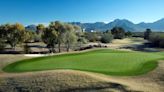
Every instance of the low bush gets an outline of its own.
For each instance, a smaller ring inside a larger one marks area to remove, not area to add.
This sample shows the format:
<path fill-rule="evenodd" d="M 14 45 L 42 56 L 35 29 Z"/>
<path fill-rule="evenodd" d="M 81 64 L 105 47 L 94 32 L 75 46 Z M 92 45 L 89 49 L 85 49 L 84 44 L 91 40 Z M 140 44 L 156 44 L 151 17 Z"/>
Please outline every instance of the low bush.
<path fill-rule="evenodd" d="M 112 41 L 113 37 L 113 35 L 109 33 L 106 33 L 102 35 L 101 40 L 102 43 L 110 43 Z"/>
<path fill-rule="evenodd" d="M 152 33 L 150 36 L 149 40 L 153 45 L 154 46 L 164 48 L 164 33 Z"/>

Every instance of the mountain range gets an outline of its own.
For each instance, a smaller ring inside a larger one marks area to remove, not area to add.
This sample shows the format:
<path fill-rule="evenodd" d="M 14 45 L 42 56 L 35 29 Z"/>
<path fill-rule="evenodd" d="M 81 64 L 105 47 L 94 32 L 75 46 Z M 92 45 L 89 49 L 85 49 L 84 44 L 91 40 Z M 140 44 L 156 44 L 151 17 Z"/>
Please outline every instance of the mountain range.
<path fill-rule="evenodd" d="M 101 22 L 89 23 L 73 22 L 69 22 L 69 23 L 80 26 L 83 29 L 85 29 L 85 31 L 90 31 L 94 30 L 95 31 L 102 31 L 111 30 L 112 28 L 118 26 L 116 27 L 121 27 L 125 29 L 125 31 L 138 32 L 142 32 L 144 31 L 148 28 L 152 30 L 153 31 L 157 31 L 164 32 L 164 18 L 162 19 L 161 19 L 152 23 L 147 23 L 143 22 L 136 24 L 135 24 L 132 22 L 126 19 L 115 19 L 114 21 L 107 23 Z M 32 31 L 36 31 L 36 25 L 29 25 L 25 28 Z"/>
<path fill-rule="evenodd" d="M 112 28 L 118 26 L 116 27 L 121 27 L 125 29 L 125 31 L 137 32 L 141 32 L 146 30 L 148 28 L 152 30 L 153 31 L 161 31 L 159 32 L 163 31 L 164 33 L 164 18 L 162 19 L 161 19 L 152 23 L 147 23 L 143 22 L 136 24 L 135 24 L 132 22 L 126 19 L 117 19 L 111 22 L 107 23 L 102 22 L 88 23 L 73 22 L 69 22 L 72 24 L 77 25 L 86 30 L 87 31 L 92 31 L 90 30 L 98 31 L 102 31 L 111 30 Z"/>

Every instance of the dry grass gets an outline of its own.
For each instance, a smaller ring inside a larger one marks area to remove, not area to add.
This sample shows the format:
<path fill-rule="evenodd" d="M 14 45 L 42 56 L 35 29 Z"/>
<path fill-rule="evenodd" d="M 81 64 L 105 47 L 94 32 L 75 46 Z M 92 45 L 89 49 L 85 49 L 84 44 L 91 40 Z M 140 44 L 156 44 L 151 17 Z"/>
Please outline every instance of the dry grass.
<path fill-rule="evenodd" d="M 115 90 L 117 92 L 125 92 L 130 91 L 128 87 L 124 85 L 117 83 L 112 82 L 104 80 L 103 78 L 95 77 L 97 76 L 84 72 L 82 72 L 70 70 L 57 70 L 55 71 L 40 72 L 34 73 L 15 74 L 14 74 L 9 77 L 1 77 L 0 90 L 0 91 L 5 92 L 22 92 L 26 91 L 41 92 L 108 92 L 113 91 Z"/>
<path fill-rule="evenodd" d="M 9 55 L 5 54 L 1 54 L 0 57 L 0 74 L 3 73 L 2 68 L 8 64 L 12 63 L 19 60 L 30 58 L 31 57 L 26 57 L 23 55 L 15 55 L 7 54 Z"/>
<path fill-rule="evenodd" d="M 146 42 L 147 41 L 142 38 L 126 38 L 124 39 L 117 39 L 113 40 L 111 44 L 108 44 L 109 47 L 115 49 L 119 49 L 121 47 L 129 46 L 133 46 L 142 44 Z"/>
<path fill-rule="evenodd" d="M 105 44 L 101 43 L 101 45 L 107 46 L 112 49 L 116 49 L 128 51 L 133 51 L 130 49 L 126 49 L 121 47 L 134 47 L 142 44 L 146 42 L 148 42 L 142 38 L 125 38 L 123 39 L 114 39 L 111 43 Z M 86 46 L 91 45 L 97 45 L 100 43 L 94 42 L 86 44 Z"/>

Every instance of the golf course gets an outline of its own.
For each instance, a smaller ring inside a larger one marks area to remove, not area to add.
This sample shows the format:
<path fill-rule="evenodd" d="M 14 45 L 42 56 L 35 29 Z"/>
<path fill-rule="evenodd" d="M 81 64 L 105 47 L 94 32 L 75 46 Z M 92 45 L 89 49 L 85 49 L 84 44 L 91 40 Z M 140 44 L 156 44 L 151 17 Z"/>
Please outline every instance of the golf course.
<path fill-rule="evenodd" d="M 24 72 L 41 71 L 48 70 L 54 70 L 63 69 L 76 70 L 92 72 L 104 74 L 108 75 L 123 76 L 132 76 L 144 74 L 154 69 L 158 66 L 158 60 L 163 60 L 164 58 L 164 56 L 162 52 L 153 52 L 149 53 L 145 52 L 129 51 L 124 51 L 108 49 L 96 49 L 98 50 L 93 50 L 84 52 L 74 53 L 57 55 L 44 57 L 40 57 L 18 61 L 10 64 L 3 68 L 3 71 L 7 72 L 11 72 L 15 73 Z"/>

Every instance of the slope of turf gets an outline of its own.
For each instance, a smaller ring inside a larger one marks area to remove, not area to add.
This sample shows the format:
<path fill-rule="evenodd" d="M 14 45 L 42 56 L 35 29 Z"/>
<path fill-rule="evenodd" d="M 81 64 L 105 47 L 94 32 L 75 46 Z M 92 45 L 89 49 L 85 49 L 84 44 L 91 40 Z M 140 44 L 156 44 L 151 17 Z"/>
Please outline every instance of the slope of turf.
<path fill-rule="evenodd" d="M 6 72 L 19 72 L 38 71 L 44 70 L 63 69 L 72 69 L 77 70 L 94 72 L 112 75 L 118 75 L 122 76 L 127 75 L 125 76 L 134 75 L 138 75 L 146 73 L 150 71 L 156 67 L 157 65 L 157 60 L 164 58 L 164 56 L 160 53 L 153 53 L 133 52 L 121 51 L 106 49 L 99 49 L 101 50 L 96 50 L 87 52 L 70 54 L 57 55 L 53 56 L 43 57 L 36 58 L 24 60 L 13 63 L 9 65 L 2 69 Z"/>

